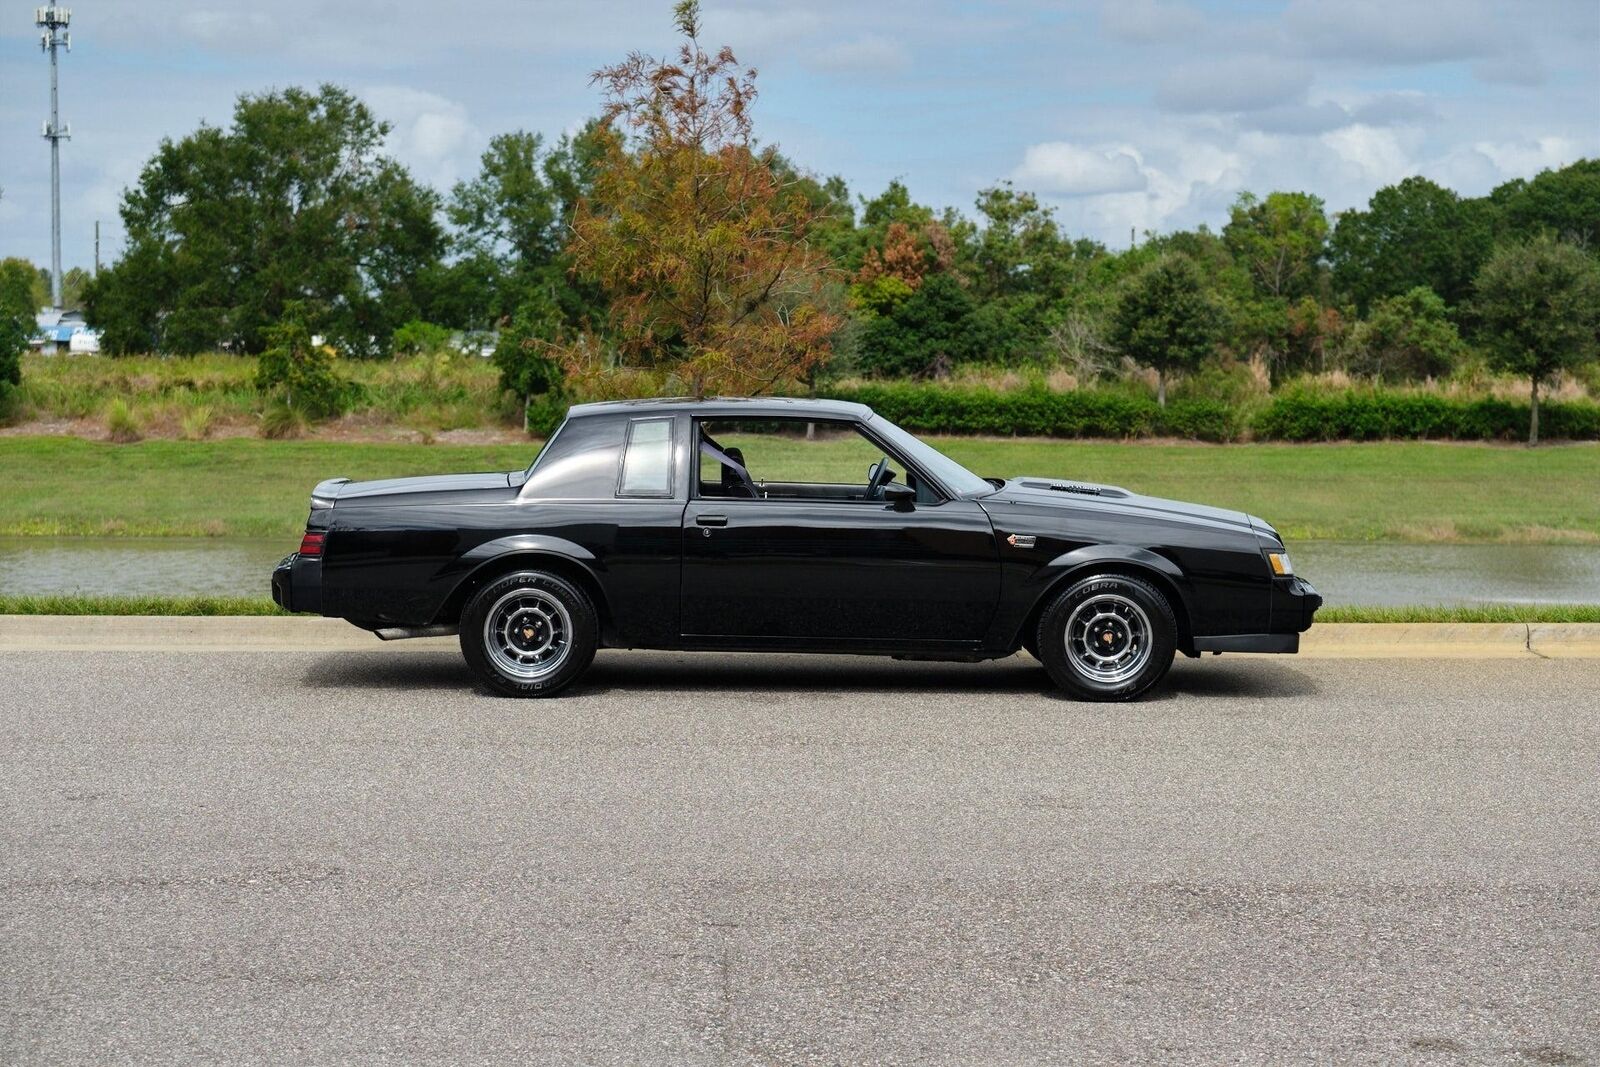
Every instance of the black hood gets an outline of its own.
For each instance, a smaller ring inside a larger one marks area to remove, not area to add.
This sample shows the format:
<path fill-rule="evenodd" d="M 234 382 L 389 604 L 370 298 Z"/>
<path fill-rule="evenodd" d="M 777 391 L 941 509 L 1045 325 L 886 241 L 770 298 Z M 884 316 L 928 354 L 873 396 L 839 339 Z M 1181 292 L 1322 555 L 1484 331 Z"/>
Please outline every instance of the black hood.
<path fill-rule="evenodd" d="M 1241 532 L 1271 530 L 1266 524 L 1243 512 L 1138 494 L 1122 487 L 1059 479 L 1024 476 L 1007 480 L 997 492 L 984 500 L 1010 500 L 1018 503 L 1052 505 L 1068 508 L 1078 505 L 1087 505 L 1103 511 L 1137 514 L 1164 521 L 1176 521 L 1237 529 Z"/>

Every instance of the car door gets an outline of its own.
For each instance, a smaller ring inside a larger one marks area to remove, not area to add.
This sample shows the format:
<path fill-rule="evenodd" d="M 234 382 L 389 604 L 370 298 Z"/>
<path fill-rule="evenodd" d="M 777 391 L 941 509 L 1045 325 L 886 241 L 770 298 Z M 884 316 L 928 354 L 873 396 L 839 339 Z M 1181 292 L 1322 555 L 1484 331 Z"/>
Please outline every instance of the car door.
<path fill-rule="evenodd" d="M 924 477 L 917 490 L 921 499 L 908 511 L 850 493 L 850 484 L 822 480 L 755 481 L 753 497 L 732 479 L 734 495 L 715 495 L 715 480 L 696 479 L 684 514 L 681 615 L 684 637 L 742 645 L 882 647 L 975 644 L 983 637 L 994 613 L 999 591 L 999 557 L 991 524 L 985 511 L 973 501 L 947 498 Z M 897 456 L 888 456 L 896 471 L 916 477 Z M 751 478 L 762 477 L 762 465 L 752 456 Z"/>

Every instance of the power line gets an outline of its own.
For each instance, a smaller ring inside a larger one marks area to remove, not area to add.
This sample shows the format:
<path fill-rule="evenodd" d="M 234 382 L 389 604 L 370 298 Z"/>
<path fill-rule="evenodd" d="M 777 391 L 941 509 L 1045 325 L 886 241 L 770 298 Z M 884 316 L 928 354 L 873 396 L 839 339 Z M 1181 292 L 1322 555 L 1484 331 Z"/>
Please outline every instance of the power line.
<path fill-rule="evenodd" d="M 36 27 L 42 30 L 40 48 L 50 56 L 50 117 L 44 126 L 43 135 L 51 144 L 52 226 L 52 305 L 59 309 L 62 305 L 60 173 L 60 141 L 70 139 L 70 127 L 60 123 L 58 100 L 58 52 L 62 47 L 70 51 L 70 35 L 67 31 L 71 16 L 70 8 L 54 5 L 36 8 Z"/>

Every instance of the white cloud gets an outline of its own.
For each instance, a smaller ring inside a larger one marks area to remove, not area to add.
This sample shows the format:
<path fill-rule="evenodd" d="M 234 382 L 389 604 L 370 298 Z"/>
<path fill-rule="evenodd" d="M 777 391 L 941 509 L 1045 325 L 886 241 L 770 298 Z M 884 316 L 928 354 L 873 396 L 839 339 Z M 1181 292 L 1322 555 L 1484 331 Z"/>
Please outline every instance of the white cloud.
<path fill-rule="evenodd" d="M 1204 28 L 1204 16 L 1184 3 L 1159 0 L 1106 0 L 1101 10 L 1101 23 L 1112 37 L 1131 43 L 1142 44 L 1185 40 Z"/>
<path fill-rule="evenodd" d="M 821 69 L 844 72 L 879 73 L 896 73 L 910 68 L 911 56 L 901 43 L 884 37 L 869 35 L 828 44 L 813 55 L 813 64 Z"/>
<path fill-rule="evenodd" d="M 1438 114 L 1424 96 L 1417 93 L 1385 93 L 1350 105 L 1328 98 L 1315 103 L 1303 102 L 1263 110 L 1244 116 L 1249 128 L 1266 132 L 1293 135 L 1316 135 L 1355 125 L 1376 127 L 1421 125 L 1436 119 Z"/>
<path fill-rule="evenodd" d="M 1557 136 L 1545 136 L 1527 140 L 1500 142 L 1478 141 L 1471 147 L 1490 160 L 1503 177 L 1531 176 L 1545 169 L 1556 168 L 1575 161 L 1582 155 L 1577 144 L 1568 138 Z"/>
<path fill-rule="evenodd" d="M 1288 43 L 1311 55 L 1350 59 L 1370 64 L 1413 64 L 1477 58 L 1502 52 L 1519 35 L 1502 25 L 1495 9 L 1484 0 L 1457 0 L 1449 6 L 1430 0 L 1294 0 L 1285 11 L 1281 22 Z"/>
<path fill-rule="evenodd" d="M 1049 195 L 1072 197 L 1090 196 L 1141 190 L 1147 187 L 1148 179 L 1135 152 L 1125 147 L 1098 148 L 1058 141 L 1032 145 L 1027 148 L 1022 162 L 1013 173 L 1012 178 L 1025 188 Z"/>
<path fill-rule="evenodd" d="M 275 47 L 283 42 L 286 36 L 283 28 L 268 10 L 258 8 L 246 10 L 230 10 L 226 8 L 203 8 L 180 13 L 174 21 L 180 32 L 204 47 L 232 52 Z"/>
<path fill-rule="evenodd" d="M 1294 104 L 1302 101 L 1313 80 L 1309 69 L 1300 64 L 1267 56 L 1248 57 L 1215 57 L 1183 64 L 1166 75 L 1157 91 L 1157 102 L 1164 110 L 1183 113 L 1212 112 L 1246 112 Z"/>
<path fill-rule="evenodd" d="M 376 86 L 363 90 L 361 94 L 380 119 L 393 125 L 385 146 L 388 151 L 411 168 L 418 178 L 445 189 L 463 176 L 460 172 L 480 134 L 463 105 L 437 94 L 400 86 Z"/>
<path fill-rule="evenodd" d="M 1355 125 L 1326 133 L 1319 139 L 1344 167 L 1350 179 L 1376 187 L 1393 183 L 1417 171 L 1411 157 L 1396 131 L 1361 125 Z"/>

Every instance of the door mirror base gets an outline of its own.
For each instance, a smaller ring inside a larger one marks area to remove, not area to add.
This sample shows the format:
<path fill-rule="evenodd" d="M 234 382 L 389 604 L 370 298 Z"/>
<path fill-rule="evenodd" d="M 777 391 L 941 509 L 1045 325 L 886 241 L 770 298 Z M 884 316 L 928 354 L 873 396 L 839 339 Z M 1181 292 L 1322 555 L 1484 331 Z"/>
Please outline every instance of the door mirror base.
<path fill-rule="evenodd" d="M 913 511 L 915 506 L 916 491 L 908 486 L 894 483 L 890 483 L 883 486 L 881 491 L 884 500 L 894 511 Z"/>

